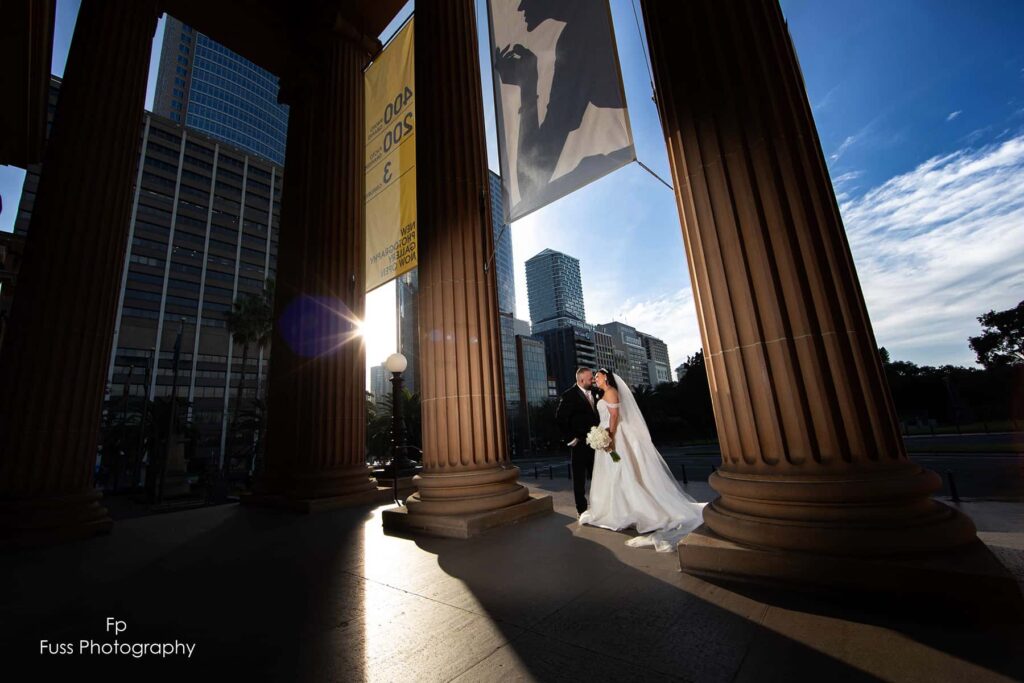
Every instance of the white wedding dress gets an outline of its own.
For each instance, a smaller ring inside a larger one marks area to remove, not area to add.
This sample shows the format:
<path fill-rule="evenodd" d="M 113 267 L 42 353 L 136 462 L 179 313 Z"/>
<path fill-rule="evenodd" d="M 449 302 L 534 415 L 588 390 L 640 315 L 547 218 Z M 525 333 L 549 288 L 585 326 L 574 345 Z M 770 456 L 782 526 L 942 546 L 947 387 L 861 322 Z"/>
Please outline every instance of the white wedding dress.
<path fill-rule="evenodd" d="M 679 540 L 701 524 L 704 503 L 699 503 L 682 489 L 651 440 L 649 431 L 629 388 L 621 377 L 613 373 L 619 391 L 619 420 L 616 432 L 614 448 L 622 460 L 615 462 L 607 451 L 596 450 L 589 500 L 591 505 L 579 518 L 580 523 L 619 531 L 634 526 L 639 534 L 625 543 L 631 547 L 653 546 L 660 552 L 674 551 Z M 610 419 L 609 404 L 603 399 L 597 403 L 602 427 L 608 429 Z"/>

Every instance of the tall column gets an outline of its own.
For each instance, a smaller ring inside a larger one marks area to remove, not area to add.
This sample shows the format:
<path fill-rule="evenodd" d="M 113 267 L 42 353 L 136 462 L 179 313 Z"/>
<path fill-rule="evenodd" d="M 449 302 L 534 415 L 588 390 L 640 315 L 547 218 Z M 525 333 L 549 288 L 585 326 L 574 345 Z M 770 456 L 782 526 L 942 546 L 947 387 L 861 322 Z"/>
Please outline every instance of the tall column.
<path fill-rule="evenodd" d="M 82 0 L 60 96 L 46 152 L 0 366 L 0 541 L 4 544 L 43 543 L 109 531 L 112 523 L 93 484 L 101 409 L 128 232 L 133 178 L 139 158 L 140 133 L 151 47 L 157 19 L 157 4 L 150 0 Z"/>
<path fill-rule="evenodd" d="M 268 381 L 268 419 L 266 462 L 254 495 L 244 498 L 245 502 L 278 505 L 306 512 L 390 498 L 386 491 L 380 493 L 365 461 L 365 347 L 355 325 L 364 318 L 364 112 L 363 71 L 378 44 L 363 37 L 337 16 L 331 30 L 306 34 L 316 51 L 306 66 L 283 78 L 281 97 L 290 107 L 275 299 L 275 318 Z"/>
<path fill-rule="evenodd" d="M 486 528 L 552 509 L 550 496 L 532 496 L 518 481 L 518 468 L 511 465 L 507 451 L 501 353 L 495 272 L 484 267 L 493 246 L 474 1 L 428 2 L 417 9 L 415 31 L 417 144 L 418 310 L 423 450 L 423 471 L 413 479 L 418 489 L 403 507 L 384 512 L 385 528 L 409 528 L 439 535 L 469 537 Z"/>
<path fill-rule="evenodd" d="M 818 563 L 821 555 L 872 557 L 961 547 L 976 541 L 974 526 L 964 515 L 929 498 L 942 485 L 938 477 L 907 459 L 864 301 L 808 103 L 797 60 L 777 0 L 664 2 L 642 1 L 659 108 L 666 137 L 722 451 L 722 466 L 709 482 L 721 496 L 704 510 L 705 528 L 680 545 L 681 565 L 694 571 L 788 578 L 814 576 L 840 582 Z M 742 548 L 784 551 L 786 558 L 754 558 Z"/>

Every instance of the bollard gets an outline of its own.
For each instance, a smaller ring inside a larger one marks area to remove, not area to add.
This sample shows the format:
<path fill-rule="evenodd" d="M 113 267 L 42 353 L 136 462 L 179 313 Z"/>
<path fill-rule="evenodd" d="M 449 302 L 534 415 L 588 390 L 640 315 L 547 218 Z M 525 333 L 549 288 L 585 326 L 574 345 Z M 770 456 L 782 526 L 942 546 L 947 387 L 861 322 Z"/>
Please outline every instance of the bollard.
<path fill-rule="evenodd" d="M 686 471 L 685 463 L 680 463 L 682 478 L 684 484 L 688 484 L 687 472 Z"/>
<path fill-rule="evenodd" d="M 549 473 L 549 479 L 553 479 L 553 468 L 550 464 L 548 467 Z"/>
<path fill-rule="evenodd" d="M 571 462 L 567 462 L 569 463 L 566 463 L 567 471 L 567 478 L 571 480 L 573 479 L 572 471 Z"/>
<path fill-rule="evenodd" d="M 952 502 L 960 502 L 960 500 L 956 486 L 954 477 L 953 472 L 947 470 L 947 476 L 950 492 Z"/>
<path fill-rule="evenodd" d="M 538 477 L 538 467 L 535 463 L 534 468 L 534 478 L 537 479 Z"/>

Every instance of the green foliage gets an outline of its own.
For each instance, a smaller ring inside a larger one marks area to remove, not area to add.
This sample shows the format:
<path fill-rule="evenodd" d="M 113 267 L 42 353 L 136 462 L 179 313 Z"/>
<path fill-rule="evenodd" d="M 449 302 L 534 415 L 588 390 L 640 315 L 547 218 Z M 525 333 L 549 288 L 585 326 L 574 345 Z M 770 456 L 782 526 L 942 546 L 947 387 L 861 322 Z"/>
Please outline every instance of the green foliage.
<path fill-rule="evenodd" d="M 969 338 L 969 344 L 976 355 L 979 364 L 989 369 L 1000 367 L 1024 364 L 1024 301 L 1021 301 L 1016 307 L 997 312 L 991 310 L 977 318 L 983 327 L 981 335 Z"/>
<path fill-rule="evenodd" d="M 394 397 L 390 394 L 382 398 L 380 403 L 375 402 L 371 393 L 367 392 L 367 430 L 366 439 L 368 455 L 371 459 L 384 460 L 390 457 L 392 444 L 392 407 Z M 407 443 L 417 449 L 422 448 L 422 419 L 419 395 L 404 388 L 399 396 Z M 405 455 L 412 459 L 418 459 L 418 451 L 411 450 Z"/>

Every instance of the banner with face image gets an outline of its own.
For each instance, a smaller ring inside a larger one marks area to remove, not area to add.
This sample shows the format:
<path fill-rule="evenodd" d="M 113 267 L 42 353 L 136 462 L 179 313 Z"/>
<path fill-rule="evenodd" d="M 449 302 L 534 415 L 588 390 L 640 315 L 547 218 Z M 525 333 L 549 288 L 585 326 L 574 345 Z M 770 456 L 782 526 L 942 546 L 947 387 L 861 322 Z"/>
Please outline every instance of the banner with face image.
<path fill-rule="evenodd" d="M 608 0 L 488 0 L 495 104 L 506 222 L 514 221 L 635 160 L 635 153 L 619 66 Z"/>

